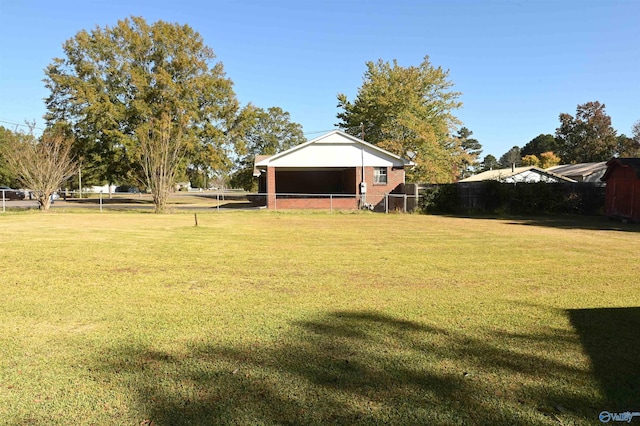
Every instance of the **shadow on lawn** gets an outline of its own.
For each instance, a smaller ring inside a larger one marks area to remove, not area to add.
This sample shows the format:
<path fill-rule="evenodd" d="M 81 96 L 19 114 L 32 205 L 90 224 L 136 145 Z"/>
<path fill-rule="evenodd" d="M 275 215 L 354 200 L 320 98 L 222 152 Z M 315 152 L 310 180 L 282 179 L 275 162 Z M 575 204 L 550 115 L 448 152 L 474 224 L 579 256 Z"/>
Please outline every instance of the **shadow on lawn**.
<path fill-rule="evenodd" d="M 519 216 L 501 216 L 476 214 L 478 215 L 445 215 L 446 217 L 470 219 L 496 220 L 503 221 L 510 225 L 547 227 L 561 229 L 573 229 L 596 230 L 610 231 L 633 232 L 640 232 L 640 224 L 636 223 L 630 223 L 612 219 L 602 216 L 580 216 L 576 215 L 556 216 L 537 216 L 533 217 Z"/>
<path fill-rule="evenodd" d="M 502 221 L 510 225 L 547 227 L 561 229 L 573 229 L 596 230 L 610 231 L 633 232 L 640 232 L 640 224 L 623 222 L 602 216 L 580 216 L 576 215 L 556 216 L 537 216 L 533 217 L 519 216 L 507 216 L 485 215 L 477 214 L 479 215 L 445 215 L 448 217 L 472 219 L 497 220 Z"/>
<path fill-rule="evenodd" d="M 115 348 L 101 357 L 99 370 L 109 382 L 115 381 L 127 392 L 133 392 L 136 406 L 130 408 L 156 424 L 428 424 L 553 424 L 561 419 L 573 423 L 591 423 L 596 418 L 600 404 L 575 390 L 590 379 L 589 373 L 558 361 L 553 355 L 580 345 L 575 335 L 557 330 L 542 329 L 537 335 L 494 333 L 481 338 L 371 312 L 331 312 L 312 320 L 297 323 L 279 341 L 265 345 L 223 346 L 207 343 L 194 343 L 186 352 L 166 353 L 144 348 L 127 347 Z M 534 354 L 519 349 L 528 345 L 535 346 Z"/>
<path fill-rule="evenodd" d="M 632 232 L 640 232 L 640 225 L 632 223 L 627 223 L 599 216 L 596 217 L 570 216 L 564 217 L 550 217 L 522 218 L 508 223 L 512 225 L 537 226 L 564 229 L 574 229 L 597 230 L 611 231 Z"/>
<path fill-rule="evenodd" d="M 607 399 L 606 404 L 602 409 L 613 412 L 635 411 L 640 413 L 640 307 L 630 307 L 626 308 L 610 308 L 569 310 L 568 314 L 572 324 L 579 334 L 582 345 L 591 360 L 593 373 L 600 383 L 601 388 Z"/>

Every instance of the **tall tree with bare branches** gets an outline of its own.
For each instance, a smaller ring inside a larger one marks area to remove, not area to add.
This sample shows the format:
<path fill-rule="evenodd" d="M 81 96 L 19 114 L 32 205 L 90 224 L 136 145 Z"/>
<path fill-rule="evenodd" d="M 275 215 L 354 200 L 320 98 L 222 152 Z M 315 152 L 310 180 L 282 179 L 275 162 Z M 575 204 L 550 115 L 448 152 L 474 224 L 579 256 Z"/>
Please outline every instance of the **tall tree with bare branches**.
<path fill-rule="evenodd" d="M 137 132 L 139 143 L 139 159 L 144 175 L 145 183 L 150 190 L 152 195 L 156 213 L 162 213 L 166 211 L 168 196 L 174 185 L 177 172 L 186 152 L 187 146 L 187 140 L 183 130 L 185 126 L 184 122 L 173 123 L 170 115 L 164 114 L 159 119 L 151 118 L 149 122 L 139 126 Z"/>
<path fill-rule="evenodd" d="M 0 154 L 3 158 L 8 169 L 24 187 L 29 188 L 37 200 L 42 211 L 48 211 L 51 203 L 52 196 L 62 185 L 64 181 L 74 174 L 77 168 L 71 154 L 72 146 L 72 140 L 60 132 L 48 130 L 40 138 L 36 138 L 32 133 L 14 133 L 7 137 L 0 147 Z"/>

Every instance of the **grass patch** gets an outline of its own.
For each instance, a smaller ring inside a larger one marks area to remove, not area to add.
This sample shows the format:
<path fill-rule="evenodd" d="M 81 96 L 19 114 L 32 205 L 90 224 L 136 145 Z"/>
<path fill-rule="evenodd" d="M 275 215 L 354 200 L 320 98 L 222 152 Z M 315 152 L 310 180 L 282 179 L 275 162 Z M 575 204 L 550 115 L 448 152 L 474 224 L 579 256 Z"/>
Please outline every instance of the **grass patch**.
<path fill-rule="evenodd" d="M 3 260 L 0 270 L 0 417 L 7 424 L 302 424 L 596 424 L 600 411 L 640 411 L 639 264 L 640 240 L 637 226 L 613 224 L 602 219 L 575 220 L 471 219 L 412 215 L 276 213 L 256 212 L 198 213 L 199 226 L 194 228 L 192 214 L 163 215 L 108 213 L 19 213 L 0 216 Z"/>

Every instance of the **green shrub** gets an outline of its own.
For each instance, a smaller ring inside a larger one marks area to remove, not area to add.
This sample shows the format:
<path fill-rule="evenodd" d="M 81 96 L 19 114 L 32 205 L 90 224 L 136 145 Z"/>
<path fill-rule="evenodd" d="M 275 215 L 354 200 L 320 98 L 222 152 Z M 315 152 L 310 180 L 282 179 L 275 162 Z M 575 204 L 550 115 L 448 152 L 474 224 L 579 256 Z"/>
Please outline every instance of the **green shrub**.
<path fill-rule="evenodd" d="M 530 215 L 563 214 L 592 215 L 602 214 L 605 200 L 605 187 L 588 183 L 546 183 L 542 182 L 534 183 L 501 183 L 497 181 L 488 181 L 480 183 L 462 184 L 431 185 L 421 190 L 419 207 L 423 213 L 456 213 L 473 211 L 497 214 Z"/>
<path fill-rule="evenodd" d="M 457 184 L 443 184 L 441 185 L 431 185 L 427 187 L 420 192 L 420 199 L 419 206 L 421 211 L 425 213 L 455 213 L 460 211 L 460 206 L 458 188 Z"/>

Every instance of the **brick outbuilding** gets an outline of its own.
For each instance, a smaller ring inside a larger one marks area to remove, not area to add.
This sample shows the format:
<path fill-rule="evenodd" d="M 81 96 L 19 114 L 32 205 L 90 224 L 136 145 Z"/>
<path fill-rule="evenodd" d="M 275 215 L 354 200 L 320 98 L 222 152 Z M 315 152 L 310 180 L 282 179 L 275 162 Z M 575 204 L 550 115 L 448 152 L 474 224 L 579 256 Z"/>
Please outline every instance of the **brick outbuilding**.
<path fill-rule="evenodd" d="M 606 189 L 605 212 L 607 216 L 636 222 L 640 222 L 640 158 L 614 158 L 607 162 L 607 169 L 602 179 L 606 184 Z"/>
<path fill-rule="evenodd" d="M 259 182 L 259 193 L 266 195 L 266 207 L 272 209 L 324 208 L 339 209 L 350 209 L 367 208 L 385 210 L 386 194 L 402 194 L 404 190 L 405 176 L 405 167 L 413 166 L 412 162 L 343 132 L 336 130 L 270 157 L 256 157 L 255 174 Z"/>

